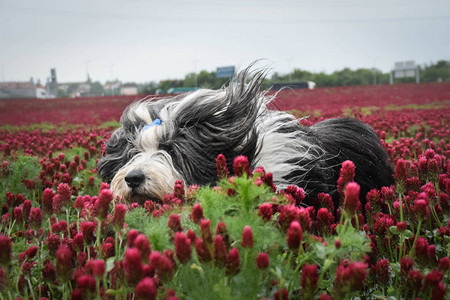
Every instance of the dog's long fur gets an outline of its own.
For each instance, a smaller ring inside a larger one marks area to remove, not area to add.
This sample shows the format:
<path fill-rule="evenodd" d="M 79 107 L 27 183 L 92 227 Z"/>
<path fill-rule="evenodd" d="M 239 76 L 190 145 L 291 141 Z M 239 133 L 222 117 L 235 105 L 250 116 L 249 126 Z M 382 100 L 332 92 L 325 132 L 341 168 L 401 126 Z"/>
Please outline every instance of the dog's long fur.
<path fill-rule="evenodd" d="M 121 128 L 114 131 L 106 146 L 107 155 L 101 158 L 98 164 L 98 173 L 105 181 L 110 181 L 113 192 L 126 202 L 142 202 L 148 199 L 159 200 L 172 191 L 176 180 L 182 180 L 186 185 L 195 184 L 205 185 L 214 183 L 217 179 L 215 160 L 219 153 L 225 156 L 231 170 L 233 159 L 239 155 L 247 156 L 252 167 L 261 166 L 268 172 L 272 172 L 275 184 L 280 190 L 294 184 L 303 188 L 310 200 L 319 192 L 330 193 L 336 199 L 336 187 L 341 163 L 350 158 L 356 165 L 356 180 L 361 186 L 361 200 L 370 189 L 393 184 L 392 170 L 386 154 L 375 133 L 370 127 L 356 120 L 345 118 L 326 120 L 308 128 L 301 125 L 295 117 L 288 113 L 268 109 L 267 105 L 272 99 L 259 89 L 265 72 L 258 72 L 249 80 L 249 68 L 234 76 L 228 87 L 218 90 L 201 89 L 194 92 L 156 100 L 145 100 L 134 103 L 125 110 L 121 118 Z M 143 181 L 137 186 L 130 187 L 125 180 L 134 169 L 142 175 Z M 145 125 L 152 123 L 156 119 L 161 119 L 161 124 L 144 129 Z"/>

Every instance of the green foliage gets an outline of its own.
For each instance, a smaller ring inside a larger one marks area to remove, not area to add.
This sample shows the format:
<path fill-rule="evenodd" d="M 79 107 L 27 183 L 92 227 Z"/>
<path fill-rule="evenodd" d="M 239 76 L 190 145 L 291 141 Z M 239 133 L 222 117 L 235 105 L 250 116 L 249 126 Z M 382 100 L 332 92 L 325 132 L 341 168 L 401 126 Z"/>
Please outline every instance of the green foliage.
<path fill-rule="evenodd" d="M 100 125 L 99 128 L 114 128 L 112 129 L 119 128 L 121 126 L 120 122 L 116 121 L 108 121 L 110 122 L 105 122 Z"/>
<path fill-rule="evenodd" d="M 282 74 L 275 72 L 270 79 L 266 79 L 262 86 L 266 89 L 275 83 L 284 83 L 293 82 L 312 81 L 316 83 L 317 87 L 344 86 L 381 84 L 389 84 L 389 72 L 385 73 L 375 68 L 361 68 L 354 70 L 347 68 L 335 71 L 330 74 L 323 72 L 316 73 L 296 68 L 288 74 Z M 162 89 L 165 91 L 172 87 L 201 87 L 215 89 L 222 87 L 229 79 L 227 78 L 217 78 L 214 72 L 210 72 L 203 70 L 197 74 L 195 73 L 190 73 L 185 76 L 184 80 L 163 80 L 155 89 Z M 420 82 L 450 81 L 450 61 L 441 60 L 434 64 L 426 65 L 420 68 Z M 405 78 L 401 79 L 396 79 L 396 83 L 408 83 L 415 82 L 416 78 Z"/>
<path fill-rule="evenodd" d="M 90 94 L 93 95 L 103 95 L 105 92 L 105 90 L 103 86 L 99 81 L 96 81 L 92 83 L 90 89 Z"/>
<path fill-rule="evenodd" d="M 231 246 L 238 248 L 240 256 L 240 268 L 238 273 L 234 275 L 227 274 L 226 268 L 215 267 L 214 261 L 200 262 L 194 247 L 191 260 L 185 264 L 178 264 L 176 272 L 172 280 L 164 285 L 168 289 L 174 289 L 179 297 L 186 299 L 257 299 L 263 296 L 273 297 L 274 291 L 271 291 L 271 280 L 277 279 L 280 287 L 285 287 L 290 291 L 300 291 L 300 270 L 305 263 L 317 264 L 323 275 L 322 288 L 327 290 L 327 285 L 333 282 L 336 268 L 342 259 L 353 261 L 361 260 L 364 254 L 370 253 L 369 240 L 365 233 L 355 229 L 347 218 L 337 229 L 337 235 L 326 237 L 324 244 L 305 231 L 304 242 L 299 251 L 287 249 L 286 232 L 280 228 L 276 214 L 272 221 L 264 221 L 258 214 L 258 208 L 260 204 L 271 201 L 273 197 L 279 198 L 266 185 L 256 186 L 254 179 L 243 176 L 231 180 L 225 179 L 219 182 L 217 188 L 203 187 L 196 195 L 195 203 L 199 203 L 203 208 L 204 218 L 211 220 L 211 230 L 214 234 L 218 222 L 225 223 Z M 139 230 L 149 237 L 153 250 L 175 249 L 172 240 L 173 234 L 168 227 L 169 214 L 179 214 L 184 233 L 190 228 L 201 238 L 200 226 L 192 221 L 190 215 L 193 203 L 182 207 L 176 208 L 158 217 L 149 216 L 143 208 L 135 208 L 126 215 L 126 222 L 129 227 Z M 243 228 L 248 225 L 252 229 L 254 244 L 253 248 L 245 248 L 241 246 Z M 263 270 L 257 269 L 256 258 L 262 251 L 270 256 L 270 264 L 268 269 Z M 337 250 L 334 241 L 341 240 L 341 247 Z M 286 201 L 281 197 L 278 201 Z"/>
<path fill-rule="evenodd" d="M 421 82 L 427 82 L 446 81 L 450 81 L 450 61 L 442 60 L 441 60 L 437 62 L 437 63 L 429 65 L 424 65 L 426 66 L 422 69 L 421 67 L 420 74 L 420 78 Z"/>
<path fill-rule="evenodd" d="M 0 179 L 0 194 L 2 198 L 8 191 L 14 194 L 20 193 L 29 199 L 33 199 L 34 195 L 34 190 L 28 190 L 23 181 L 28 179 L 29 180 L 36 180 L 40 173 L 41 167 L 36 158 L 29 156 L 19 156 L 16 160 L 10 163 L 8 175 Z"/>

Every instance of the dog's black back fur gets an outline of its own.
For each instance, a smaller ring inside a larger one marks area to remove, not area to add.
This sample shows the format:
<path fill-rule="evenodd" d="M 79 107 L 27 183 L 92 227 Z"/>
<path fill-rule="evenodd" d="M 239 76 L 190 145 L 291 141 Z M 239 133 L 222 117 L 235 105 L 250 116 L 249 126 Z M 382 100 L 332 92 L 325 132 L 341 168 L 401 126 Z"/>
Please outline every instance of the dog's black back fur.
<path fill-rule="evenodd" d="M 364 123 L 354 119 L 346 118 L 338 118 L 336 119 L 331 119 L 320 122 L 310 127 L 311 133 L 315 135 L 320 142 L 322 147 L 329 155 L 327 165 L 332 169 L 332 176 L 326 179 L 336 187 L 340 172 L 342 162 L 346 160 L 351 160 L 355 165 L 355 181 L 361 186 L 360 195 L 362 204 L 364 204 L 366 195 L 371 189 L 375 188 L 379 189 L 384 186 L 389 186 L 394 184 L 393 170 L 388 160 L 388 157 L 378 137 L 372 128 Z M 333 197 L 335 206 L 339 204 L 339 196 L 336 189 L 329 192 Z"/>

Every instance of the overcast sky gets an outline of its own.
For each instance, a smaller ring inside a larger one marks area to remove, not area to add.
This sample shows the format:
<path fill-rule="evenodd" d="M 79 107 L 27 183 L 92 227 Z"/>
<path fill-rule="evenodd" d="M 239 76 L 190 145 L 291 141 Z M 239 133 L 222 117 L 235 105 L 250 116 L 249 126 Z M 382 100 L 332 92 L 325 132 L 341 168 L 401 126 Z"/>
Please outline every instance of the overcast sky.
<path fill-rule="evenodd" d="M 126 82 L 143 82 L 182 78 L 188 73 L 203 70 L 214 71 L 216 67 L 231 65 L 242 68 L 257 59 L 265 59 L 259 66 L 270 66 L 274 72 L 287 73 L 293 67 L 315 72 L 324 71 L 328 73 L 345 68 L 375 67 L 385 72 L 390 71 L 396 61 L 414 60 L 419 64 L 435 62 L 441 59 L 450 60 L 450 0 L 285 0 L 133 0 L 111 1 L 59 0 L 0 0 L 0 81 L 26 81 L 33 77 L 44 83 L 52 68 L 56 68 L 59 82 L 85 81 L 87 70 L 92 79 L 104 82 L 114 78 Z"/>

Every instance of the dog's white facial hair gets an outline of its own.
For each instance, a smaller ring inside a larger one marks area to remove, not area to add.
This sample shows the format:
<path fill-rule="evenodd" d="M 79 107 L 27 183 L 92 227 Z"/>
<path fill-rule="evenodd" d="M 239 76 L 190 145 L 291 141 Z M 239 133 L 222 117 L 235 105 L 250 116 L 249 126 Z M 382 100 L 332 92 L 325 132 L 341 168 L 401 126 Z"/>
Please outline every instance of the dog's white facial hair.
<path fill-rule="evenodd" d="M 182 178 L 174 168 L 172 162 L 170 155 L 164 151 L 156 151 L 152 153 L 147 151 L 138 154 L 132 158 L 129 163 L 118 171 L 111 182 L 111 189 L 121 202 L 141 202 L 147 200 L 158 200 L 163 199 L 164 195 L 172 192 L 176 180 L 182 180 Z M 127 184 L 125 178 L 129 172 L 137 169 L 141 170 L 145 176 L 145 180 L 138 188 L 132 189 Z"/>
<path fill-rule="evenodd" d="M 111 188 L 120 202 L 142 202 L 146 200 L 159 200 L 172 191 L 176 180 L 182 180 L 181 175 L 176 171 L 170 154 L 163 150 L 158 149 L 159 145 L 158 141 L 162 135 L 167 136 L 164 131 L 171 127 L 167 124 L 159 124 L 140 129 L 134 142 L 133 140 L 134 147 L 133 151 L 137 152 L 127 164 L 116 173 L 111 182 Z M 132 170 L 139 170 L 144 174 L 145 178 L 143 182 L 136 188 L 130 188 L 126 182 L 125 178 Z M 153 122 L 144 102 L 135 106 L 132 110 L 133 114 L 139 118 L 145 120 L 149 125 Z"/>

